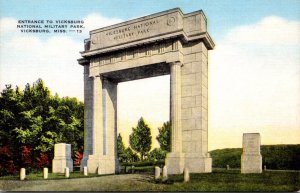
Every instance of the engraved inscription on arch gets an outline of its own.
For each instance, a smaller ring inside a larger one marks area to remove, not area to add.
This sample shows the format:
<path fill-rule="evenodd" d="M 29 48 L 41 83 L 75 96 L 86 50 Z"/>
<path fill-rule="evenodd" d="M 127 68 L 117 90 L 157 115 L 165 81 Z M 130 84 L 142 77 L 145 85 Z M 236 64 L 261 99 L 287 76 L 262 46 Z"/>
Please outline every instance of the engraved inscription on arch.
<path fill-rule="evenodd" d="M 182 23 L 177 21 L 182 20 L 182 17 L 179 17 L 179 12 L 174 13 L 168 14 L 144 20 L 137 22 L 133 22 L 126 25 L 111 29 L 109 28 L 103 28 L 99 31 L 96 30 L 91 32 L 91 50 L 96 49 L 117 45 L 125 42 L 138 40 L 172 32 L 176 31 L 183 28 Z"/>

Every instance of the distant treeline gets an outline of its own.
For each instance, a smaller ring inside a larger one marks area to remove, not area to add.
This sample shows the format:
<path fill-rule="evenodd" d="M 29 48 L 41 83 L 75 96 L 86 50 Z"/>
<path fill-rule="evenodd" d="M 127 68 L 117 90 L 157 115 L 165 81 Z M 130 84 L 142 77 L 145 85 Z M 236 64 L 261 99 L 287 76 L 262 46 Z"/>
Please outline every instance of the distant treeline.
<path fill-rule="evenodd" d="M 262 166 L 266 165 L 267 169 L 279 169 L 286 170 L 284 169 L 295 170 L 300 170 L 300 144 L 295 145 L 261 145 L 261 153 L 263 161 L 262 162 Z M 219 149 L 211 151 L 210 153 L 213 160 L 213 167 L 218 168 L 226 168 L 227 164 L 232 168 L 240 168 L 241 164 L 241 160 L 242 148 L 228 148 L 224 149 Z"/>

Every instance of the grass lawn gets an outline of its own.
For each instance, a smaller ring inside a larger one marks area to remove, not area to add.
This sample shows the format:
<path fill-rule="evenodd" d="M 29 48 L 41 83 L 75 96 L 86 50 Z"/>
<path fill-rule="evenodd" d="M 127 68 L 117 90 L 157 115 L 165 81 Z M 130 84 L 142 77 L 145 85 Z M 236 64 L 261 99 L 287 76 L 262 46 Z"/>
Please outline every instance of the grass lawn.
<path fill-rule="evenodd" d="M 168 189 L 170 191 L 296 191 L 300 190 L 300 172 L 271 172 L 267 171 L 260 174 L 240 174 L 240 170 L 226 170 L 215 170 L 210 174 L 190 174 L 191 181 L 188 183 L 182 183 L 183 179 L 183 175 L 178 175 L 170 177 L 170 180 L 172 184 Z"/>
<path fill-rule="evenodd" d="M 29 179 L 24 181 L 19 181 L 17 176 L 12 176 L 0 177 L 0 190 L 9 191 L 220 191 L 286 191 L 296 191 L 300 190 L 300 172 L 291 172 L 285 171 L 283 172 L 267 171 L 261 174 L 240 174 L 240 170 L 234 170 L 214 169 L 213 173 L 203 174 L 191 174 L 191 179 L 189 183 L 183 183 L 183 175 L 175 175 L 169 176 L 168 182 L 155 182 L 152 174 L 131 174 L 113 175 L 99 176 L 90 174 L 88 177 L 84 177 L 82 173 L 76 172 L 70 174 L 70 179 L 65 179 L 63 174 L 49 174 L 49 180 L 42 180 L 42 174 L 28 174 Z"/>

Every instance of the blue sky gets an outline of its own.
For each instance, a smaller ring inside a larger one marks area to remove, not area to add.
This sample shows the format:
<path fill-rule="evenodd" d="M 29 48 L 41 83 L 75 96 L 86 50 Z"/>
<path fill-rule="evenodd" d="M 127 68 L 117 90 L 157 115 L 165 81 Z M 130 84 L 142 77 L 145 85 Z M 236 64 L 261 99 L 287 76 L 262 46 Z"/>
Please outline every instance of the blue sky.
<path fill-rule="evenodd" d="M 56 19 L 80 19 L 91 13 L 100 13 L 105 17 L 112 18 L 119 18 L 126 20 L 144 15 L 171 9 L 177 7 L 181 8 L 184 13 L 195 11 L 201 9 L 204 11 L 208 19 L 211 36 L 215 39 L 221 38 L 230 28 L 247 23 L 253 23 L 266 16 L 274 15 L 288 19 L 295 20 L 299 19 L 300 15 L 300 2 L 297 0 L 251 0 L 247 1 L 243 0 L 239 1 L 235 0 L 146 0 L 142 1 L 138 0 L 112 0 L 108 1 L 104 0 L 92 0 L 88 1 L 84 0 L 70 0 L 68 1 L 56 0 L 0 0 L 0 7 L 1 17 L 9 17 L 35 19 L 45 19 L 49 18 Z"/>
<path fill-rule="evenodd" d="M 242 133 L 247 132 L 261 132 L 262 144 L 277 144 L 300 143 L 300 50 L 300 0 L 294 0 L 148 0 L 129 0 L 125 1 L 107 0 L 0 0 L 0 86 L 1 90 L 8 84 L 23 86 L 42 78 L 52 91 L 57 93 L 61 96 L 73 96 L 83 100 L 83 69 L 76 61 L 80 56 L 79 51 L 83 51 L 83 40 L 89 37 L 88 31 L 123 21 L 178 7 L 185 13 L 191 12 L 202 9 L 208 20 L 208 31 L 216 44 L 215 49 L 209 52 L 209 149 L 229 147 L 241 147 Z M 128 134 L 139 118 L 143 116 L 153 128 L 153 139 L 157 133 L 157 127 L 169 119 L 169 76 L 160 77 L 118 84 L 118 119 L 119 131 L 124 135 Z M 85 31 L 81 34 L 22 34 L 16 27 L 18 19 L 85 20 Z M 129 137 L 124 136 L 125 141 Z"/>

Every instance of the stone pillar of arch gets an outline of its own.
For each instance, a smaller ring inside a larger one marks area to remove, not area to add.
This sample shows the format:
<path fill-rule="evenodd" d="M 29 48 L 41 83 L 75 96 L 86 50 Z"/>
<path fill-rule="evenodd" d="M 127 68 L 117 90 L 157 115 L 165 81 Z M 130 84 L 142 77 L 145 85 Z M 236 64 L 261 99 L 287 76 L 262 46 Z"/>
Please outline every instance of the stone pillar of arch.
<path fill-rule="evenodd" d="M 116 142 L 116 134 L 117 120 L 116 116 L 117 102 L 117 84 L 99 76 L 95 76 L 93 80 L 93 130 L 92 136 L 91 140 L 93 141 L 92 148 L 92 155 L 89 155 L 87 160 L 88 170 L 89 173 L 95 173 L 102 174 L 115 173 L 116 151 L 115 152 Z"/>
<path fill-rule="evenodd" d="M 166 163 L 168 174 L 179 174 L 183 172 L 184 164 L 184 155 L 182 152 L 182 140 L 181 117 L 181 63 L 179 62 L 173 62 L 171 63 L 170 64 L 170 92 L 171 98 L 170 102 L 171 134 L 171 152 L 167 154 Z"/>

